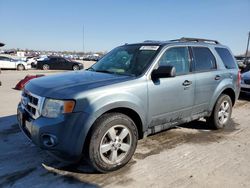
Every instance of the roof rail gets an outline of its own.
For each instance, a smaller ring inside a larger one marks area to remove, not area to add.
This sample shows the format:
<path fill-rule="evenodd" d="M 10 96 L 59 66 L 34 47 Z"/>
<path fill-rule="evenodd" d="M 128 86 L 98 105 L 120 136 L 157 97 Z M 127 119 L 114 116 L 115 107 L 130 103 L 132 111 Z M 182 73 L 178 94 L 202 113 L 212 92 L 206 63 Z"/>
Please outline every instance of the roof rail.
<path fill-rule="evenodd" d="M 195 38 L 191 38 L 181 37 L 183 38 L 172 40 L 169 41 L 176 42 L 174 41 L 179 42 L 204 42 L 211 43 L 220 44 L 218 41 L 214 40 L 207 39 Z"/>
<path fill-rule="evenodd" d="M 142 42 L 147 43 L 156 43 L 161 42 L 163 41 L 155 40 L 146 40 Z"/>

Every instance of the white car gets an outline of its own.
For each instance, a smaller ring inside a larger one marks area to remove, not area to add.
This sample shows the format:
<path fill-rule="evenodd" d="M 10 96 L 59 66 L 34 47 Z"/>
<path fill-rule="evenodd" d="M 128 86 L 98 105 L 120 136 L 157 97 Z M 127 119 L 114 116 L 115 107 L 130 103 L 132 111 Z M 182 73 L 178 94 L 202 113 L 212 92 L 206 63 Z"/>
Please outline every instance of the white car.
<path fill-rule="evenodd" d="M 0 69 L 9 69 L 24 70 L 29 69 L 31 68 L 31 64 L 28 63 L 24 61 L 18 60 L 13 59 L 8 57 L 2 56 L 0 56 Z"/>

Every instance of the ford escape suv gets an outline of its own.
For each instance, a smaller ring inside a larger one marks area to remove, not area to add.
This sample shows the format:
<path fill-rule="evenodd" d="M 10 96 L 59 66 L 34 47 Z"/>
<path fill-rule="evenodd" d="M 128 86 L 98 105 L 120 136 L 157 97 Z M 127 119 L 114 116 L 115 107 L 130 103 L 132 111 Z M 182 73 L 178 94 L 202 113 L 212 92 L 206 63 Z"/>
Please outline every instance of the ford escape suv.
<path fill-rule="evenodd" d="M 75 162 L 81 160 L 83 155 L 95 169 L 101 172 L 113 171 L 122 167 L 130 160 L 134 153 L 137 145 L 137 140 L 165 129 L 201 118 L 205 118 L 209 124 L 220 130 L 229 124 L 233 106 L 239 95 L 241 77 L 236 62 L 229 49 L 216 41 L 203 39 L 189 38 L 182 38 L 177 40 L 165 41 L 147 41 L 140 43 L 123 45 L 114 49 L 87 70 L 71 72 L 47 76 L 32 80 L 24 88 L 17 111 L 18 122 L 25 135 L 41 148 L 50 152 L 60 159 Z"/>

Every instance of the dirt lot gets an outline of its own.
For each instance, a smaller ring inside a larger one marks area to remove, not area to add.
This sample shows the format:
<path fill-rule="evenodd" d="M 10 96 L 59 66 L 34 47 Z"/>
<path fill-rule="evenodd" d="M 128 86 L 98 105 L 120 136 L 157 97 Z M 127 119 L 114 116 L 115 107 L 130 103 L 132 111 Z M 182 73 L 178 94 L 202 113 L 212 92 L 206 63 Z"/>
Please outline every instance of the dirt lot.
<path fill-rule="evenodd" d="M 26 139 L 19 129 L 16 120 L 16 107 L 20 99 L 20 92 L 12 89 L 18 81 L 27 74 L 44 73 L 44 71 L 25 71 L 21 72 L 13 71 L 2 71 L 0 78 L 2 85 L 0 89 L 0 187 L 28 187 L 32 186 L 39 187 L 52 187 L 57 186 L 66 187 L 70 186 L 75 187 L 141 187 L 250 187 L 250 96 L 243 97 L 237 102 L 233 112 L 233 117 L 230 128 L 223 131 L 216 131 L 207 129 L 203 121 L 194 122 L 149 137 L 140 141 L 134 157 L 127 166 L 120 170 L 109 174 L 96 174 L 86 163 L 80 166 L 68 165 L 57 161 L 52 158 L 45 152 L 35 146 Z M 54 74 L 58 71 L 47 71 L 46 74 Z"/>

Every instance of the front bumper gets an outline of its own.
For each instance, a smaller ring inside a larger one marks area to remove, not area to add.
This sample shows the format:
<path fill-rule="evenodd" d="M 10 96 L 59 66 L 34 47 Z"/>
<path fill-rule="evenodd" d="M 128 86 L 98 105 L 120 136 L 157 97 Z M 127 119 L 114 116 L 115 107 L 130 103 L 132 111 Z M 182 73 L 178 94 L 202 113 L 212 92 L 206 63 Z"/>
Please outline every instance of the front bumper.
<path fill-rule="evenodd" d="M 76 161 L 80 159 L 82 155 L 82 151 L 86 133 L 84 131 L 84 122 L 88 119 L 88 115 L 86 113 L 80 112 L 63 115 L 57 118 L 49 118 L 41 117 L 34 119 L 28 114 L 21 104 L 19 104 L 17 110 L 17 117 L 18 123 L 20 128 L 27 137 L 35 144 L 41 148 L 46 150 L 55 155 L 56 157 L 65 161 Z M 50 142 L 50 144 L 47 143 Z"/>

